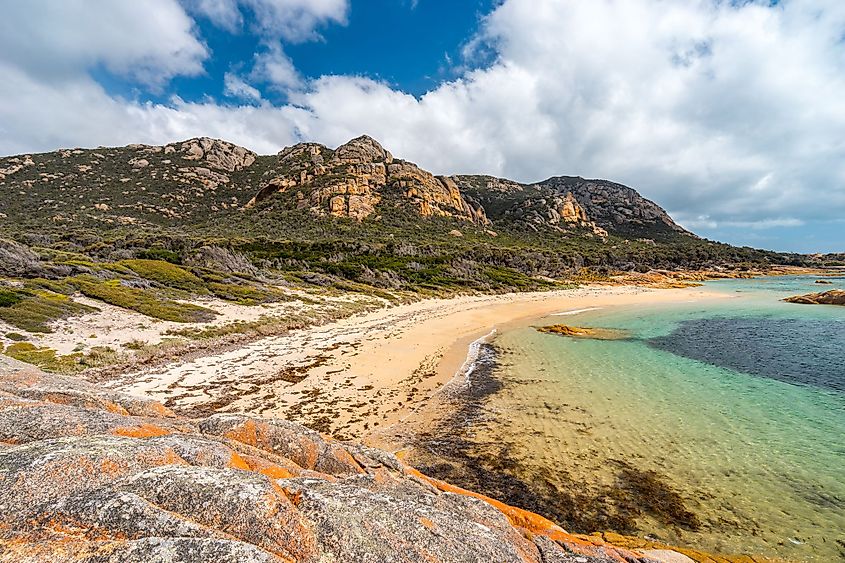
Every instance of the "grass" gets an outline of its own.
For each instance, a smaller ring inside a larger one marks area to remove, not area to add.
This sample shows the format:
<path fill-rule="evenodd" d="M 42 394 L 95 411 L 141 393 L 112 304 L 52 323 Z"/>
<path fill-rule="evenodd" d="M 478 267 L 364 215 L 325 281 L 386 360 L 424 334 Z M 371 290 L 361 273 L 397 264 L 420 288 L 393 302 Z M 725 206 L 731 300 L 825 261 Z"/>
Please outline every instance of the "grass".
<path fill-rule="evenodd" d="M 161 260 L 135 259 L 119 261 L 117 265 L 126 267 L 138 276 L 165 286 L 195 293 L 208 293 L 202 280 L 190 272 L 177 265 Z"/>
<path fill-rule="evenodd" d="M 211 321 L 217 313 L 211 309 L 191 304 L 179 302 L 165 297 L 157 291 L 127 287 L 118 280 L 101 281 L 86 275 L 75 278 L 74 283 L 84 295 L 117 306 L 136 311 L 147 316 L 163 320 L 186 323 L 198 323 Z"/>
<path fill-rule="evenodd" d="M 66 374 L 79 372 L 87 368 L 109 365 L 118 362 L 120 357 L 116 351 L 108 347 L 94 347 L 87 353 L 77 352 L 66 355 L 59 355 L 53 348 L 39 347 L 27 342 L 18 342 L 11 345 L 5 349 L 4 354 L 20 361 L 34 365 L 46 371 Z"/>
<path fill-rule="evenodd" d="M 47 333 L 52 332 L 50 324 L 60 319 L 91 312 L 97 311 L 96 308 L 81 304 L 75 302 L 65 295 L 45 290 L 0 290 L 0 319 L 17 328 L 32 333 Z"/>

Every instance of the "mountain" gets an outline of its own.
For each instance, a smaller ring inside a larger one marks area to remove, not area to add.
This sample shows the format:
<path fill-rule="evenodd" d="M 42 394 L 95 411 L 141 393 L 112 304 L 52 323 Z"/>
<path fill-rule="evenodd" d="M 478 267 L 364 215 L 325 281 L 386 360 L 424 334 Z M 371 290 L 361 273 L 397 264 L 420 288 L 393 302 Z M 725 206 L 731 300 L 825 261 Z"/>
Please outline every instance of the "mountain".
<path fill-rule="evenodd" d="M 277 194 L 292 192 L 296 194 L 296 209 L 308 209 L 315 215 L 328 215 L 362 220 L 377 214 L 377 209 L 381 204 L 408 207 L 423 217 L 447 217 L 480 225 L 490 224 L 482 207 L 462 193 L 458 186 L 448 177 L 438 177 L 409 162 L 395 158 L 371 137 L 361 136 L 333 150 L 315 143 L 301 143 L 282 150 L 274 167 L 264 174 L 271 177 L 263 182 L 261 188 L 246 207 L 252 207 Z"/>
<path fill-rule="evenodd" d="M 631 237 L 674 234 L 689 235 L 658 206 L 630 188 L 602 180 L 556 177 L 530 185 L 484 176 L 436 176 L 410 162 L 396 158 L 373 139 L 363 135 L 333 149 L 314 143 L 301 143 L 284 149 L 276 156 L 261 156 L 225 141 L 202 138 L 161 146 L 131 145 L 121 148 L 77 149 L 0 159 L 0 197 L 7 220 L 24 224 L 47 220 L 53 224 L 120 225 L 144 223 L 159 225 L 198 225 L 215 216 L 250 215 L 266 204 L 292 211 L 309 212 L 311 216 L 377 220 L 386 208 L 401 208 L 420 218 L 441 217 L 482 228 L 491 226 L 554 233 L 578 230 L 605 238 L 610 233 Z"/>
<path fill-rule="evenodd" d="M 199 255 L 215 257 L 218 268 L 231 273 L 234 264 L 279 272 L 302 279 L 344 279 L 392 289 L 440 291 L 539 289 L 552 278 L 570 277 L 586 267 L 601 275 L 618 270 L 707 269 L 777 263 L 804 263 L 801 257 L 732 246 L 703 240 L 676 224 L 661 207 L 628 187 L 608 181 L 558 176 L 531 185 L 480 175 L 438 176 L 393 155 L 372 138 L 362 135 L 334 149 L 311 142 L 283 148 L 277 155 L 263 156 L 225 141 L 201 137 L 157 147 L 137 144 L 119 148 L 73 149 L 0 158 L 0 263 L 0 272 L 13 277 L 61 277 L 60 272 L 96 271 L 91 265 L 137 258 L 159 258 L 178 264 L 189 263 Z"/>

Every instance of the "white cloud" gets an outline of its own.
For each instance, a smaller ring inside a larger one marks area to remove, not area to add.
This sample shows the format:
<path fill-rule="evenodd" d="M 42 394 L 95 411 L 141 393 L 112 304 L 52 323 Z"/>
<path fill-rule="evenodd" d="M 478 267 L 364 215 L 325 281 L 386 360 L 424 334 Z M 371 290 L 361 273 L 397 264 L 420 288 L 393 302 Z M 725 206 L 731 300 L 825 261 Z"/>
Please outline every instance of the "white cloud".
<path fill-rule="evenodd" d="M 328 24 L 345 24 L 349 7 L 348 0 L 183 0 L 189 10 L 206 17 L 216 25 L 230 31 L 238 31 L 244 23 L 243 11 L 247 10 L 254 15 L 256 32 L 265 37 L 298 42 L 317 38 L 317 27 Z"/>
<path fill-rule="evenodd" d="M 256 88 L 247 83 L 239 76 L 228 71 L 224 76 L 224 94 L 227 96 L 237 98 L 248 101 L 260 101 L 262 98 L 260 91 Z"/>
<path fill-rule="evenodd" d="M 316 30 L 320 25 L 331 24 L 346 24 L 348 5 L 347 0 L 240 0 L 242 4 L 248 7 L 256 17 L 258 28 L 263 35 L 271 37 L 280 37 L 290 41 L 302 41 L 314 39 L 316 35 Z"/>
<path fill-rule="evenodd" d="M 160 86 L 175 75 L 195 75 L 202 72 L 202 62 L 208 55 L 206 48 L 193 34 L 193 22 L 175 0 L 150 0 L 146 2 L 115 2 L 107 0 L 64 0 L 57 2 L 46 0 L 29 0 L 25 2 L 5 2 L 0 20 L 0 60 L 43 80 L 55 83 L 74 78 L 87 69 L 102 66 L 114 73 L 133 78 L 153 86 Z"/>
<path fill-rule="evenodd" d="M 283 51 L 280 44 L 276 42 L 269 45 L 266 50 L 255 54 L 255 61 L 250 76 L 252 80 L 269 84 L 272 89 L 281 92 L 286 92 L 303 87 L 304 81 L 290 59 Z"/>
<path fill-rule="evenodd" d="M 238 32 L 243 23 L 243 17 L 239 9 L 237 0 L 183 0 L 183 3 L 190 12 L 204 16 L 210 20 L 213 24 L 230 32 Z"/>
<path fill-rule="evenodd" d="M 490 173 L 532 182 L 559 173 L 608 178 L 631 185 L 677 214 L 683 224 L 707 227 L 762 228 L 786 227 L 845 216 L 845 3 L 835 0 L 786 0 L 772 7 L 766 2 L 615 0 L 506 0 L 484 20 L 482 30 L 465 51 L 493 62 L 416 98 L 375 80 L 354 76 L 329 76 L 305 82 L 278 43 L 314 39 L 321 25 L 346 22 L 348 8 L 346 0 L 197 0 L 190 5 L 225 28 L 240 29 L 247 11 L 258 16 L 258 30 L 268 50 L 256 56 L 254 70 L 231 82 L 229 91 L 256 101 L 254 84 L 271 84 L 289 93 L 292 105 L 234 107 L 208 103 L 137 104 L 109 96 L 83 72 L 91 64 L 102 64 L 131 75 L 165 77 L 200 72 L 205 49 L 193 33 L 190 20 L 169 2 L 159 0 L 162 12 L 176 15 L 141 37 L 129 3 L 115 3 L 110 36 L 130 37 L 130 45 L 109 48 L 118 41 L 98 36 L 84 21 L 90 14 L 72 16 L 74 30 L 60 30 L 61 13 L 39 20 L 16 6 L 0 25 L 0 61 L 6 65 L 0 85 L 0 154 L 70 145 L 116 144 L 135 141 L 163 142 L 197 134 L 218 135 L 267 153 L 295 140 L 308 139 L 335 145 L 362 133 L 372 134 L 396 154 L 441 173 Z M 27 54 L 36 44 L 19 29 L 29 30 L 46 44 Z"/>

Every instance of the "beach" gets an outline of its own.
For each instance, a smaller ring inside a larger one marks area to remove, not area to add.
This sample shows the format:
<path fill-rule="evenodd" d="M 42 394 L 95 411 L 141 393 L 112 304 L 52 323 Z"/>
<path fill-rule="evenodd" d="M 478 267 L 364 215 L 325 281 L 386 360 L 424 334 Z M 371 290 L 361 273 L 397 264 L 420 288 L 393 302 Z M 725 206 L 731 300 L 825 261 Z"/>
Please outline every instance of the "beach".
<path fill-rule="evenodd" d="M 662 290 L 631 286 L 591 286 L 548 292 L 463 296 L 450 299 L 430 299 L 352 316 L 339 321 L 264 338 L 236 348 L 160 366 L 127 372 L 104 383 L 113 389 L 150 396 L 185 414 L 196 415 L 213 412 L 239 412 L 297 420 L 341 439 L 354 439 L 379 443 L 383 430 L 410 416 L 455 377 L 466 360 L 470 344 L 486 334 L 520 320 L 590 308 L 707 299 L 716 295 L 702 288 Z"/>

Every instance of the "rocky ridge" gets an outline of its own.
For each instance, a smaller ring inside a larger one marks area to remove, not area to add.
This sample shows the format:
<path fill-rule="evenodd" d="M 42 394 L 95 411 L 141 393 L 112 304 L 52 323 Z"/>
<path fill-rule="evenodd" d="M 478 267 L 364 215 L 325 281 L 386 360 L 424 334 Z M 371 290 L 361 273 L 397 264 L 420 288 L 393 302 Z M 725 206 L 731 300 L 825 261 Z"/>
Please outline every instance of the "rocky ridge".
<path fill-rule="evenodd" d="M 72 149 L 0 159 L 0 204 L 9 220 L 20 223 L 32 220 L 58 225 L 92 224 L 121 226 L 146 223 L 159 224 L 193 222 L 206 219 L 208 215 L 238 208 L 254 194 L 248 171 L 256 168 L 259 157 L 253 152 L 228 142 L 203 137 L 160 146 L 134 144 L 118 148 Z"/>
<path fill-rule="evenodd" d="M 0 561 L 108 562 L 157 561 L 191 562 L 374 561 L 467 561 L 587 563 L 709 560 L 688 551 L 694 560 L 659 545 L 630 549 L 613 546 L 598 536 L 572 536 L 545 518 L 424 476 L 387 452 L 332 440 L 293 422 L 222 413 L 199 419 L 179 418 L 158 402 L 107 391 L 70 377 L 51 375 L 2 358 L 0 372 Z"/>

